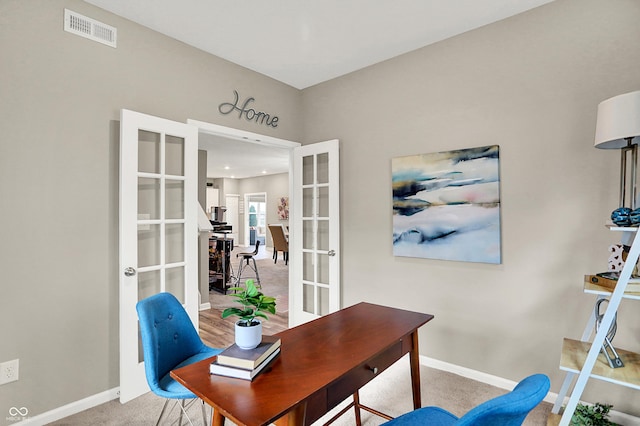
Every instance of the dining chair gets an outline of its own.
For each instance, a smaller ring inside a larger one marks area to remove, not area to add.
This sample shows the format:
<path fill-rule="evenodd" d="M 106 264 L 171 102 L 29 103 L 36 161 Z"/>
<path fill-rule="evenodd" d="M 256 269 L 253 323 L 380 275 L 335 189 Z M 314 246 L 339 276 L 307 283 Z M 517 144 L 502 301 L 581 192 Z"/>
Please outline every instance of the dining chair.
<path fill-rule="evenodd" d="M 193 424 L 186 411 L 193 402 L 198 400 L 195 394 L 188 390 L 170 376 L 170 371 L 210 357 L 219 354 L 223 349 L 210 348 L 203 343 L 183 306 L 172 293 L 162 292 L 139 301 L 136 306 L 139 320 L 145 368 L 146 379 L 152 392 L 158 396 L 166 399 L 159 416 L 156 425 L 160 424 L 168 404 L 173 399 L 180 408 L 180 425 L 184 414 L 191 425 Z M 202 408 L 203 422 L 207 424 L 204 402 Z M 188 404 L 185 400 L 191 400 Z"/>
<path fill-rule="evenodd" d="M 419 425 L 442 426 L 497 426 L 521 426 L 527 415 L 542 401 L 549 391 L 550 385 L 549 378 L 543 374 L 535 374 L 523 379 L 510 393 L 494 398 L 475 407 L 459 418 L 442 408 L 433 406 L 421 408 L 402 415 L 384 424 L 384 426 L 410 426 Z"/>
<path fill-rule="evenodd" d="M 237 253 L 235 257 L 242 257 L 239 264 L 236 282 L 236 286 L 239 286 L 241 282 L 243 272 L 246 272 L 247 269 L 252 269 L 254 273 L 255 277 L 246 277 L 249 278 L 255 278 L 256 286 L 261 287 L 257 264 L 255 260 L 255 256 L 259 253 L 260 240 L 256 240 L 254 252 L 247 252 Z M 252 264 L 248 263 L 252 260 Z"/>
<path fill-rule="evenodd" d="M 285 236 L 284 227 L 282 224 L 269 224 L 268 227 L 272 237 L 273 247 L 273 255 L 274 263 L 277 263 L 278 251 L 283 251 L 283 259 L 286 265 L 288 265 L 289 255 L 288 238 Z"/>

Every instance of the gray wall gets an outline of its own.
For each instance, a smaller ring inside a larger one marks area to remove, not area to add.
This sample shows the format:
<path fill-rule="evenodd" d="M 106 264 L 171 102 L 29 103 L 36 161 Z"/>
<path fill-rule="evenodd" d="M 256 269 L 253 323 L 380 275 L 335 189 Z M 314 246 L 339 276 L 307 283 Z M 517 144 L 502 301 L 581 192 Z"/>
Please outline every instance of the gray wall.
<path fill-rule="evenodd" d="M 118 301 L 118 204 L 119 112 L 122 107 L 182 122 L 190 118 L 291 140 L 301 140 L 300 91 L 210 55 L 77 0 L 1 0 L 0 9 L 0 189 L 2 229 L 0 248 L 1 283 L 0 306 L 0 362 L 20 358 L 20 381 L 0 386 L 0 424 L 4 424 L 10 406 L 28 407 L 30 417 L 119 386 Z M 62 31 L 65 7 L 118 28 L 117 50 Z M 234 89 L 247 96 L 253 96 L 260 108 L 281 117 L 276 130 L 219 114 L 217 105 L 232 98 Z"/>
<path fill-rule="evenodd" d="M 597 103 L 612 96 L 640 89 L 640 2 L 633 0 L 559 0 L 532 11 L 413 52 L 303 91 L 305 141 L 341 138 L 343 301 L 346 306 L 364 300 L 435 314 L 435 319 L 421 331 L 421 355 L 514 380 L 534 372 L 545 372 L 553 378 L 552 390 L 558 392 L 561 380 L 558 364 L 563 336 L 579 339 L 595 299 L 582 293 L 583 275 L 607 270 L 608 246 L 621 240 L 602 225 L 617 205 L 619 151 L 594 149 L 593 144 Z M 503 264 L 493 265 L 394 257 L 392 253 L 391 161 L 392 157 L 500 144 Z M 640 416 L 640 394 L 633 390 L 591 381 L 584 400 L 614 403 L 616 409 Z M 640 351 L 640 311 L 636 302 L 626 300 L 619 312 L 617 346 Z"/>
<path fill-rule="evenodd" d="M 554 392 L 560 387 L 558 360 L 562 336 L 579 338 L 594 299 L 581 293 L 582 275 L 606 269 L 609 245 L 619 240 L 601 226 L 617 203 L 618 152 L 593 149 L 596 103 L 611 96 L 640 88 L 639 2 L 632 0 L 559 0 L 535 10 L 397 58 L 301 92 L 184 45 L 77 0 L 1 0 L 0 5 L 0 191 L 3 226 L 0 254 L 3 292 L 0 299 L 0 362 L 20 357 L 20 381 L 0 387 L 0 420 L 11 406 L 27 406 L 32 416 L 118 386 L 118 110 L 126 108 L 180 121 L 191 118 L 291 140 L 315 141 L 339 138 L 341 142 L 343 305 L 364 300 L 433 313 L 437 318 L 421 331 L 421 354 L 513 380 L 538 370 L 552 376 Z M 501 145 L 503 265 L 488 265 L 393 257 L 391 246 L 390 161 L 392 157 L 491 144 Z M 277 129 L 259 127 L 218 113 L 217 104 L 227 101 L 234 88 L 256 98 L 264 110 L 277 112 L 281 119 Z M 62 16 L 65 7 L 118 27 L 117 50 L 62 32 Z M 640 415 L 637 392 L 599 383 L 589 385 L 585 400 L 613 403 L 618 410 Z M 638 351 L 638 307 L 627 301 L 620 311 L 617 344 Z"/>

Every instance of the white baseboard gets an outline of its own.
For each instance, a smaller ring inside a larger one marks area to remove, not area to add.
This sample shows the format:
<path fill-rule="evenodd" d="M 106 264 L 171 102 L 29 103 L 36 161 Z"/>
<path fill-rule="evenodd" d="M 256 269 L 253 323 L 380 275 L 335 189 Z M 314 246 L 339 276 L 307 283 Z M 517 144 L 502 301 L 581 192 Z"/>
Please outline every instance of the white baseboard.
<path fill-rule="evenodd" d="M 474 380 L 494 386 L 502 389 L 511 390 L 514 388 L 517 382 L 464 367 L 431 358 L 424 356 L 420 356 L 421 364 L 432 368 L 452 373 Z"/>
<path fill-rule="evenodd" d="M 97 406 L 113 400 L 119 398 L 119 387 L 117 387 L 88 397 L 68 404 L 38 415 L 33 417 L 30 417 L 18 423 L 15 423 L 15 425 L 41 426 L 64 418 L 80 412 Z"/>
<path fill-rule="evenodd" d="M 425 366 L 459 375 L 479 382 L 488 384 L 509 391 L 513 389 L 517 383 L 513 381 L 496 376 L 449 363 L 424 356 L 420 356 L 420 363 Z M 640 426 L 640 418 L 611 409 L 609 419 L 613 422 L 627 426 Z M 554 404 L 558 396 L 558 393 L 549 392 L 544 399 L 544 401 Z M 565 405 L 569 398 L 565 398 Z M 587 402 L 582 403 L 589 404 Z"/>
<path fill-rule="evenodd" d="M 207 303 L 201 303 L 199 309 L 199 311 L 207 310 L 211 309 L 211 305 L 210 302 L 205 302 Z"/>

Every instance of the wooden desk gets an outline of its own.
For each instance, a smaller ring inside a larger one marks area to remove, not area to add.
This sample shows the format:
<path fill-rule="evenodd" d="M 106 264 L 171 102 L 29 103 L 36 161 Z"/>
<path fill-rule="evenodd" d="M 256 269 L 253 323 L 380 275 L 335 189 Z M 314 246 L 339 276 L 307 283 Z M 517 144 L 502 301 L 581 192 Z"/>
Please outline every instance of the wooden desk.
<path fill-rule="evenodd" d="M 403 356 L 410 352 L 410 360 L 414 408 L 421 407 L 418 343 L 417 329 L 432 319 L 433 315 L 419 313 L 365 303 L 361 303 L 277 334 L 281 339 L 281 354 L 266 371 L 262 373 L 252 382 L 209 374 L 209 366 L 213 358 L 198 362 L 171 372 L 171 376 L 214 408 L 213 426 L 223 425 L 225 417 L 239 425 L 256 426 L 266 425 L 280 419 L 279 423 L 287 421 L 289 425 L 308 425 L 315 421 L 348 397 L 353 395 L 358 419 L 360 406 L 357 393 L 359 389 Z"/>

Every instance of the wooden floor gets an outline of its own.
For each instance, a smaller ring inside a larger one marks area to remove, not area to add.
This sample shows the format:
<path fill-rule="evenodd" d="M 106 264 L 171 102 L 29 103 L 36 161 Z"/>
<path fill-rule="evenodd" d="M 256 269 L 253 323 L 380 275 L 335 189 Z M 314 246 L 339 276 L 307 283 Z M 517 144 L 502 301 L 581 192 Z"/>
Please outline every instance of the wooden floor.
<path fill-rule="evenodd" d="M 230 346 L 234 341 L 234 325 L 237 318 L 232 317 L 224 319 L 221 318 L 222 310 L 215 307 L 207 310 L 200 311 L 199 316 L 199 323 L 200 335 L 203 341 L 209 346 L 216 348 L 224 348 Z M 277 314 L 273 315 L 269 314 L 269 320 L 262 320 L 263 324 L 263 335 L 270 335 L 275 334 L 288 328 L 289 319 L 288 316 L 288 303 L 285 304 L 278 302 L 278 310 L 282 305 L 287 307 L 284 312 L 277 311 Z M 258 260 L 263 259 L 271 259 L 273 254 L 261 245 L 259 253 L 255 258 Z M 237 252 L 248 251 L 248 248 L 236 247 L 231 254 L 231 258 L 235 260 Z M 270 267 L 271 262 L 266 262 L 260 268 Z M 264 277 L 267 273 L 261 268 L 261 275 Z"/>
<path fill-rule="evenodd" d="M 201 311 L 199 315 L 199 321 L 200 335 L 206 345 L 216 348 L 224 348 L 230 346 L 234 341 L 234 326 L 235 322 L 234 318 L 221 319 L 222 310 L 213 308 L 212 309 Z M 288 328 L 288 311 L 274 315 L 269 315 L 269 320 L 263 320 L 263 334 L 268 335 L 275 334 Z"/>

